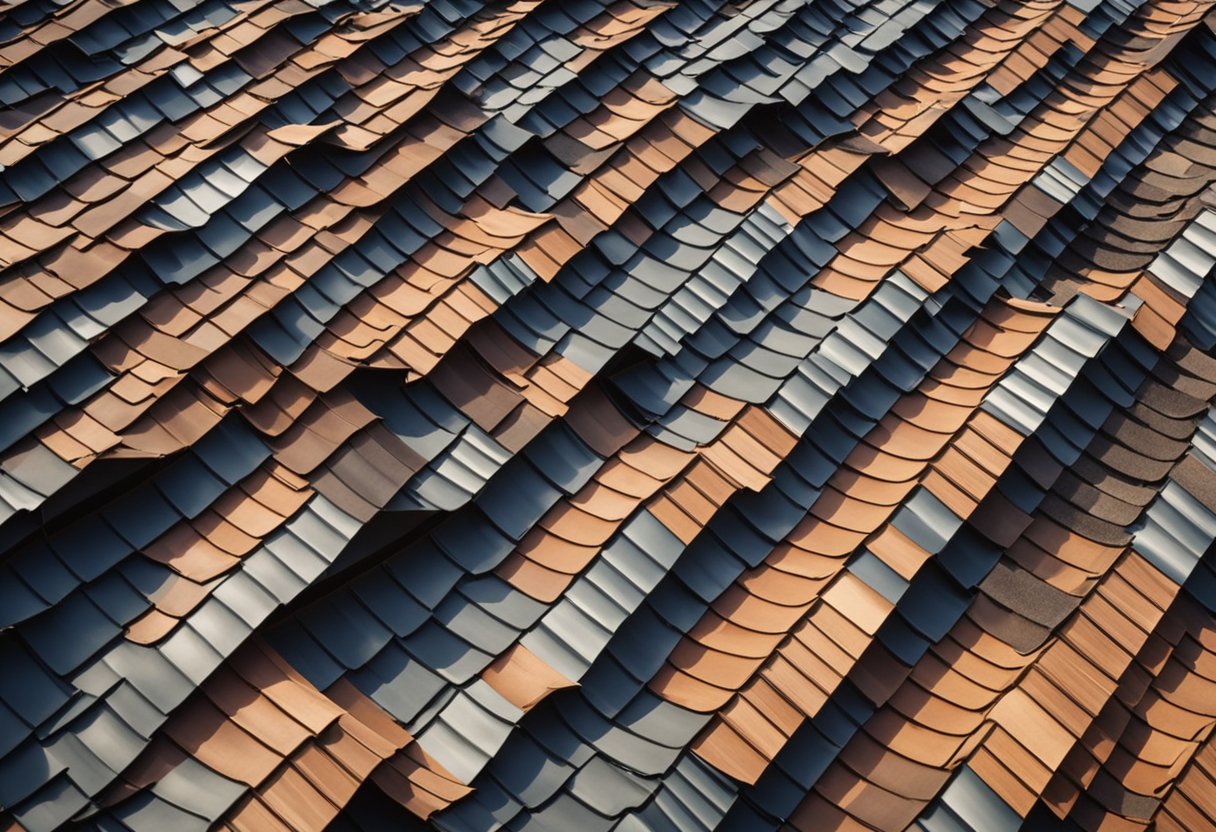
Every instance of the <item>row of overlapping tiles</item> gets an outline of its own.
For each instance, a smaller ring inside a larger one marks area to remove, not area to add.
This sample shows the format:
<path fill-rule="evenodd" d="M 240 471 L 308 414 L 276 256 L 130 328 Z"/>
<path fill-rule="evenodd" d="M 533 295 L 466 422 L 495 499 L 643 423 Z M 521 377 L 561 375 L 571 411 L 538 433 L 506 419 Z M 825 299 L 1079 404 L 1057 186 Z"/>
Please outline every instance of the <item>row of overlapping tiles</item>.
<path fill-rule="evenodd" d="M 3 366 L 4 502 L 12 541 L 4 579 L 3 804 L 26 828 L 50 828 L 95 805 L 102 824 L 323 828 L 366 781 L 415 813 L 449 828 L 768 825 L 1011 826 L 1048 811 L 1093 827 L 1117 817 L 1194 826 L 1206 705 L 1207 549 L 1214 535 L 1207 404 L 1212 397 L 1211 217 L 1199 211 L 1209 175 L 1211 31 L 1199 23 L 1205 4 L 978 4 L 516 5 L 353 8 L 299 3 L 102 6 L 13 9 L 0 94 L 16 107 L 4 126 Z M 254 634 L 279 606 L 293 614 Z M 1160 812 L 1158 794 L 1186 771 Z M 1014 300 L 1039 291 L 1058 304 Z"/>

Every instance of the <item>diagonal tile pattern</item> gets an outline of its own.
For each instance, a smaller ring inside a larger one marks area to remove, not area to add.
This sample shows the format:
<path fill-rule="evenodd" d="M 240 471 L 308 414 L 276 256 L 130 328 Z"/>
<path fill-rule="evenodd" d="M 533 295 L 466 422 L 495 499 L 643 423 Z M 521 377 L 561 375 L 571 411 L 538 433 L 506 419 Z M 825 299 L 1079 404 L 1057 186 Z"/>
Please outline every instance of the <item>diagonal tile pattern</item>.
<path fill-rule="evenodd" d="M 1208 0 L 522 0 L 484 4 L 461 0 L 20 0 L 0 5 L 0 829 L 24 830 L 752 830 L 1216 830 L 1216 278 L 1216 11 Z"/>

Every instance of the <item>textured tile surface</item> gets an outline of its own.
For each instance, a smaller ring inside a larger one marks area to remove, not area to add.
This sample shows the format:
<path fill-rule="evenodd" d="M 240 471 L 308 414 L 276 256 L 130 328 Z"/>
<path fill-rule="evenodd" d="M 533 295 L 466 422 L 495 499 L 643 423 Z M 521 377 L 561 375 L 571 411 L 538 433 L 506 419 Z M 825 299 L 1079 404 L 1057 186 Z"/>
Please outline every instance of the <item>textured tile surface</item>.
<path fill-rule="evenodd" d="M 15 830 L 733 830 L 1216 830 L 1216 279 L 1216 9 L 1198 0 L 872 0 L 381 2 L 377 0 L 28 0 L 0 5 L 0 825 Z"/>

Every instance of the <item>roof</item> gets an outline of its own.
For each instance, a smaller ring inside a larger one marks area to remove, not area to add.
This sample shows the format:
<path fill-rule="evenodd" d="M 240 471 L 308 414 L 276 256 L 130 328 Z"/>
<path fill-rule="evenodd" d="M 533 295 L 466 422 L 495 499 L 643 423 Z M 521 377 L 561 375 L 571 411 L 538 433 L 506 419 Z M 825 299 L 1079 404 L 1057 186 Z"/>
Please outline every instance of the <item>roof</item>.
<path fill-rule="evenodd" d="M 0 12 L 0 829 L 467 830 L 1216 829 L 1216 559 L 1216 46 L 1212 3 L 1189 0 L 871 0 L 384 2 L 358 0 L 24 0 Z"/>

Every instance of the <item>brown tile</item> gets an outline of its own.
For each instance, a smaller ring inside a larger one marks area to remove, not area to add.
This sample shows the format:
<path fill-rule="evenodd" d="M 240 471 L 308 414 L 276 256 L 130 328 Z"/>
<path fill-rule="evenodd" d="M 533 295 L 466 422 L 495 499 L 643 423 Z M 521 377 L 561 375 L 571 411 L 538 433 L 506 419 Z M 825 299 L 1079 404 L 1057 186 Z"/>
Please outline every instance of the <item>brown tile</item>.
<path fill-rule="evenodd" d="M 337 809 L 305 778 L 293 767 L 287 765 L 274 774 L 259 791 L 259 797 L 273 812 L 284 820 L 291 829 L 323 829 L 337 813 Z"/>
<path fill-rule="evenodd" d="M 589 512 L 576 507 L 566 500 L 561 500 L 539 521 L 538 525 L 564 540 L 583 546 L 600 546 L 616 531 L 618 523 L 605 520 Z"/>
<path fill-rule="evenodd" d="M 1011 745 L 1018 747 L 998 729 L 992 734 L 992 748 L 986 746 L 978 749 L 969 761 L 974 772 L 1008 805 L 1024 818 L 1034 807 L 1040 793 L 1023 782 L 1023 778 L 1033 779 L 1038 786 L 1042 779 L 1042 772 L 1033 759 L 1025 760 L 1028 755 L 1019 748 L 1020 754 L 1001 755 L 1001 751 L 1008 752 Z M 997 745 L 998 736 L 1006 741 L 1004 745 Z"/>
<path fill-rule="evenodd" d="M 194 581 L 200 582 L 209 580 L 236 566 L 239 562 L 238 557 L 214 544 L 188 524 L 179 523 L 143 550 L 145 556 L 162 563 Z"/>
<path fill-rule="evenodd" d="M 569 585 L 572 579 L 570 574 L 549 569 L 519 554 L 512 554 L 506 558 L 496 570 L 497 574 L 516 588 L 533 598 L 544 603 L 553 603 Z"/>
<path fill-rule="evenodd" d="M 691 745 L 692 750 L 701 757 L 729 776 L 746 783 L 755 783 L 769 763 L 769 759 L 740 734 L 739 730 L 724 722 L 715 720 L 708 729 L 697 737 Z"/>
<path fill-rule="evenodd" d="M 340 808 L 348 802 L 360 785 L 360 781 L 353 776 L 325 752 L 314 746 L 307 746 L 294 755 L 292 765 L 298 771 L 322 794 L 334 805 Z"/>
<path fill-rule="evenodd" d="M 482 678 L 509 701 L 525 711 L 530 709 L 551 692 L 577 684 L 549 666 L 521 644 L 515 644 L 504 653 L 483 672 Z"/>
<path fill-rule="evenodd" d="M 256 796 L 251 794 L 237 802 L 224 819 L 225 823 L 238 832 L 260 832 L 264 830 L 268 832 L 293 832 L 293 828 L 271 811 L 267 805 Z"/>
<path fill-rule="evenodd" d="M 364 780 L 386 759 L 394 755 L 397 749 L 357 719 L 344 714 L 317 738 L 318 747 L 348 770 Z"/>
<path fill-rule="evenodd" d="M 959 738 L 928 729 L 900 717 L 891 711 L 881 710 L 870 720 L 865 729 L 876 741 L 888 747 L 891 751 L 921 764 L 934 767 L 943 767 L 952 760 L 964 743 Z"/>
<path fill-rule="evenodd" d="M 319 693 L 264 644 L 253 643 L 230 657 L 229 664 L 236 673 L 270 700 L 281 710 L 306 727 L 311 733 L 316 734 L 337 719 L 342 710 Z"/>
<path fill-rule="evenodd" d="M 836 490 L 830 487 L 825 487 L 811 509 L 810 514 L 815 517 L 832 523 L 838 526 L 864 534 L 869 534 L 876 530 L 891 514 L 891 507 L 886 505 L 878 505 Z M 857 493 L 867 493 L 864 489 L 857 487 L 855 483 L 853 489 Z"/>
<path fill-rule="evenodd" d="M 707 683 L 666 663 L 649 682 L 649 686 L 654 693 L 669 701 L 698 712 L 709 713 L 716 711 L 729 700 L 733 692 Z"/>
<path fill-rule="evenodd" d="M 848 573 L 843 573 L 822 595 L 824 600 L 872 636 L 891 610 L 892 604 L 859 579 Z"/>
<path fill-rule="evenodd" d="M 256 788 L 283 762 L 282 758 L 234 723 L 206 699 L 196 699 L 190 704 L 188 713 L 169 722 L 165 732 L 189 754 L 221 774 Z"/>
<path fill-rule="evenodd" d="M 726 589 L 715 601 L 713 607 L 718 614 L 728 618 L 734 623 L 761 633 L 778 633 L 787 631 L 806 611 L 814 599 L 808 599 L 800 604 L 778 604 L 755 595 L 739 584 L 734 584 Z M 779 583 L 786 573 L 777 572 L 770 580 L 773 584 Z"/>
<path fill-rule="evenodd" d="M 861 731 L 855 734 L 841 752 L 840 761 L 859 777 L 889 792 L 920 801 L 930 801 L 949 778 L 949 772 L 921 764 L 893 752 L 875 742 L 868 733 Z"/>
<path fill-rule="evenodd" d="M 859 546 L 866 537 L 864 533 L 841 527 L 809 516 L 787 536 L 787 540 L 794 546 L 816 555 L 835 557 L 842 557 L 851 553 Z"/>
<path fill-rule="evenodd" d="M 844 464 L 858 472 L 868 476 L 894 483 L 904 483 L 919 475 L 924 469 L 924 459 L 911 459 L 896 455 L 877 445 L 878 438 L 887 436 L 886 432 L 875 435 L 875 444 L 869 444 L 869 437 L 850 453 Z"/>
<path fill-rule="evenodd" d="M 781 605 L 801 607 L 811 602 L 827 582 L 827 579 L 814 579 L 801 577 L 793 573 L 764 564 L 745 573 L 739 580 L 739 584 L 750 593 L 761 599 Z"/>
<path fill-rule="evenodd" d="M 125 636 L 132 642 L 145 645 L 153 644 L 168 635 L 179 624 L 179 619 L 154 608 L 149 610 L 127 626 Z"/>
<path fill-rule="evenodd" d="M 661 495 L 647 504 L 647 510 L 652 514 L 685 544 L 689 544 L 702 530 L 703 524 L 692 517 L 665 495 Z"/>
<path fill-rule="evenodd" d="M 884 829 L 906 828 L 919 814 L 923 807 L 920 801 L 907 798 L 869 782 L 852 776 L 843 767 L 835 766 L 829 769 L 816 785 L 815 791 L 850 815 L 875 828 Z"/>
<path fill-rule="evenodd" d="M 759 659 L 767 658 L 784 637 L 781 633 L 762 633 L 742 626 L 720 615 L 711 608 L 687 633 L 688 638 L 710 649 L 729 653 L 736 656 Z"/>
<path fill-rule="evenodd" d="M 266 745 L 276 754 L 285 757 L 292 753 L 313 734 L 259 691 L 252 687 L 234 672 L 224 668 L 213 675 L 203 687 L 207 697 L 237 725 Z"/>

